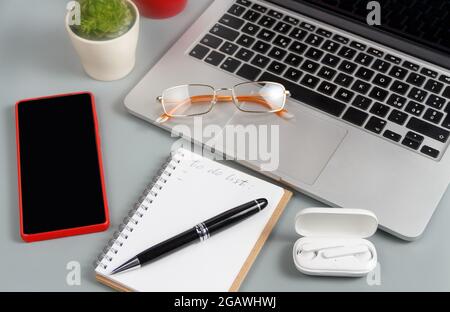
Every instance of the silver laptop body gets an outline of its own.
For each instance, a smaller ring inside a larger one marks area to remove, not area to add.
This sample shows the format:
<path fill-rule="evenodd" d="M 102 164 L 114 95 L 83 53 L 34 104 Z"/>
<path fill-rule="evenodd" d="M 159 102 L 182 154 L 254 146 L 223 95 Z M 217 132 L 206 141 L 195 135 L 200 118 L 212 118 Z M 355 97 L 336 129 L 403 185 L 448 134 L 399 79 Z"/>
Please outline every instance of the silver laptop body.
<path fill-rule="evenodd" d="M 301 102 L 291 97 L 286 105 L 289 112 L 296 117 L 288 120 L 267 114 L 255 116 L 240 112 L 231 104 L 218 104 L 211 113 L 202 118 L 203 126 L 213 124 L 222 127 L 232 124 L 278 125 L 280 133 L 280 156 L 278 170 L 262 173 L 326 204 L 336 207 L 362 208 L 371 210 L 378 216 L 381 229 L 406 240 L 414 240 L 422 235 L 450 181 L 450 155 L 447 150 L 448 140 L 442 142 L 421 134 L 424 138 L 421 147 L 428 146 L 439 152 L 439 156 L 431 157 L 418 150 L 412 149 L 399 142 L 395 142 L 379 133 L 367 130 L 364 126 L 357 126 L 348 121 Z M 207 9 L 125 98 L 125 105 L 130 113 L 170 132 L 176 126 L 182 125 L 193 131 L 194 123 L 193 118 L 171 120 L 161 125 L 155 121 L 162 113 L 161 104 L 155 100 L 166 88 L 189 83 L 200 83 L 214 86 L 218 88 L 230 87 L 247 80 L 234 73 L 230 73 L 189 54 L 210 31 L 235 2 L 235 0 L 216 0 Z M 450 75 L 448 70 L 319 21 L 268 2 L 252 0 L 252 3 L 259 3 L 265 7 L 332 33 L 355 41 L 423 67 L 429 68 L 441 75 Z M 409 130 L 406 123 L 402 126 L 389 121 L 386 129 L 406 137 Z M 251 160 L 237 160 L 243 165 L 257 170 L 260 162 Z M 190 138 L 200 144 L 214 145 L 192 134 Z M 222 152 L 233 156 L 233 150 L 222 150 Z M 367 110 L 369 120 L 374 115 Z M 346 103 L 346 107 L 350 107 L 352 103 Z"/>

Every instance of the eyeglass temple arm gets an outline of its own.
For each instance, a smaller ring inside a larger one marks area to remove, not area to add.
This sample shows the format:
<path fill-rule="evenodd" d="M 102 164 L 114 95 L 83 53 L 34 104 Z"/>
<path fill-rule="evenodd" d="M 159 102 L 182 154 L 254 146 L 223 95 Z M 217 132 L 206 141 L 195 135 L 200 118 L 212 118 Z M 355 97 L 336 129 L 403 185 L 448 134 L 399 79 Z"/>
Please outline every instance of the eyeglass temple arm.
<path fill-rule="evenodd" d="M 198 96 L 193 96 L 188 100 L 180 101 L 171 111 L 167 113 L 163 113 L 158 119 L 162 123 L 166 121 L 171 118 L 171 114 L 175 113 L 178 109 L 184 105 L 189 104 L 198 103 L 207 101 L 211 101 L 214 97 L 211 95 L 200 95 Z M 273 106 L 268 103 L 264 98 L 257 96 L 237 96 L 237 99 L 241 101 L 250 101 L 273 109 Z M 216 102 L 231 102 L 234 98 L 231 96 L 216 96 Z M 283 117 L 284 113 L 285 114 L 289 112 L 285 109 L 280 110 L 275 112 L 278 116 Z M 162 104 L 162 97 L 158 95 L 157 100 Z M 286 96 L 290 96 L 290 92 L 286 90 L 285 92 Z"/>

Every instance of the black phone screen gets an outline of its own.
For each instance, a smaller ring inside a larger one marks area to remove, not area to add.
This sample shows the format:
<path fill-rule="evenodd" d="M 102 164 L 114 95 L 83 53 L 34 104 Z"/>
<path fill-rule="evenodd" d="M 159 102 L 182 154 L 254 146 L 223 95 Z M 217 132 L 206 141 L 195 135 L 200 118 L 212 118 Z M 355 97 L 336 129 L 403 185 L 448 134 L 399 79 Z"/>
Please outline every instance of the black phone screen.
<path fill-rule="evenodd" d="M 74 228 L 105 223 L 107 216 L 105 206 L 103 182 L 101 163 L 101 157 L 97 143 L 97 136 L 95 110 L 91 94 L 79 94 L 24 101 L 17 104 L 20 182 L 23 232 L 27 234 L 33 234 Z"/>

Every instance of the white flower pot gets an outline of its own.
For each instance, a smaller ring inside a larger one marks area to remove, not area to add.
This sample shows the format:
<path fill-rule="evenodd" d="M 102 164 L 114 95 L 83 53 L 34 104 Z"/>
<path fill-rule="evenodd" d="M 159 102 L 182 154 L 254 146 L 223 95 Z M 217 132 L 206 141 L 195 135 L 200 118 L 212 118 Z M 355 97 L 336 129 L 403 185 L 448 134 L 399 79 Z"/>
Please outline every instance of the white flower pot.
<path fill-rule="evenodd" d="M 136 50 L 139 34 L 139 11 L 132 1 L 127 0 L 134 9 L 136 18 L 132 27 L 124 34 L 119 37 L 110 40 L 98 41 L 85 39 L 74 33 L 69 25 L 70 11 L 66 16 L 65 25 L 71 41 L 79 56 L 84 69 L 88 75 L 97 80 L 106 81 L 111 81 L 120 79 L 126 76 L 131 72 L 135 65 L 135 58 Z"/>

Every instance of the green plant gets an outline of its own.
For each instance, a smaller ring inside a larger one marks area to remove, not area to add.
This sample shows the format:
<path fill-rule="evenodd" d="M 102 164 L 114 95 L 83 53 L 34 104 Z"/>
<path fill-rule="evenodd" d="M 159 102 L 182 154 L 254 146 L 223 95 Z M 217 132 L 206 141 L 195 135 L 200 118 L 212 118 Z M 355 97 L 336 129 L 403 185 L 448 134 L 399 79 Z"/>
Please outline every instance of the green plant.
<path fill-rule="evenodd" d="M 78 0 L 80 4 L 80 9 L 81 24 L 71 26 L 71 28 L 78 36 L 92 40 L 106 40 L 115 38 L 120 36 L 126 32 L 132 27 L 136 17 L 133 9 L 129 3 L 125 0 Z"/>

